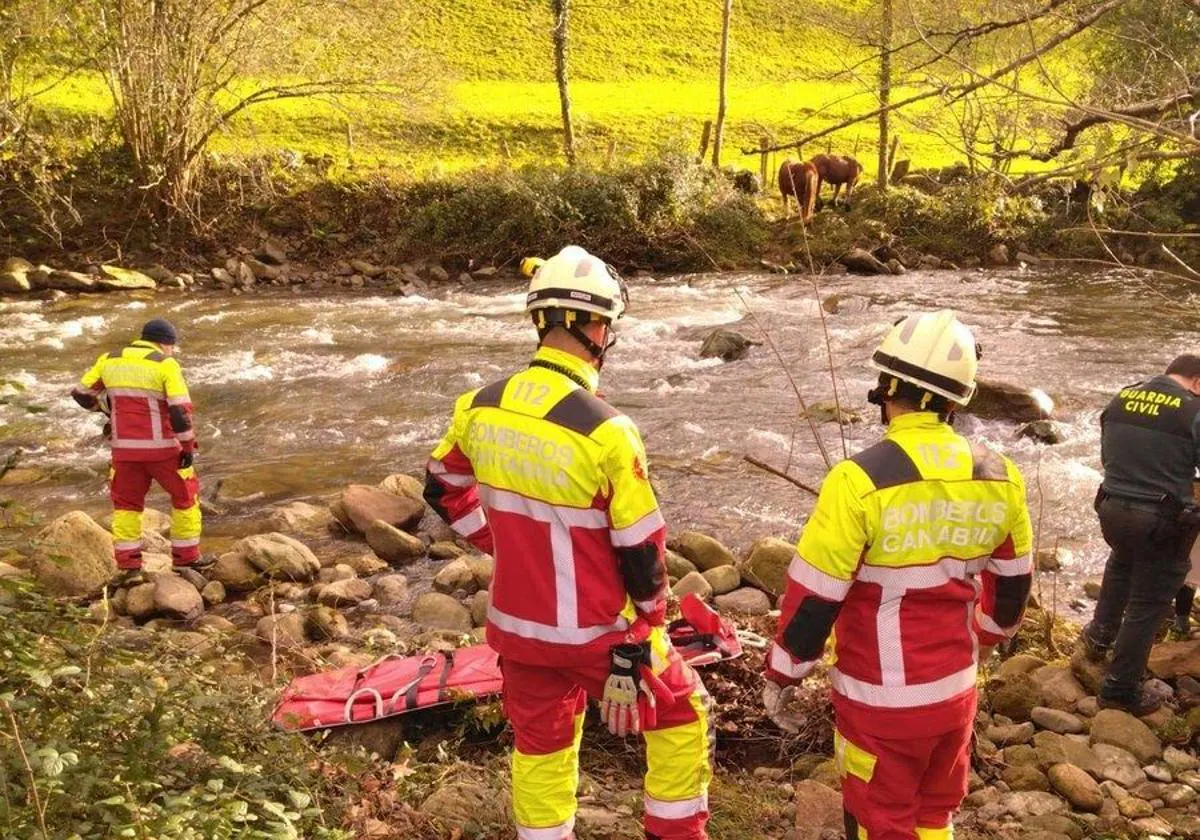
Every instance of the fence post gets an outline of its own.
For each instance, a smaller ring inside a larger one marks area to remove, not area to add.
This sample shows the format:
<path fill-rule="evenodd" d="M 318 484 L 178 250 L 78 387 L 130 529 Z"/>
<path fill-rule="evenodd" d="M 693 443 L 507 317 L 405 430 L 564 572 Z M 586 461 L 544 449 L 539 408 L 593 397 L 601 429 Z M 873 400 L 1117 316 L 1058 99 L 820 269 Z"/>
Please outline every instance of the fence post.
<path fill-rule="evenodd" d="M 759 140 L 760 156 L 760 181 L 764 186 L 768 183 L 767 179 L 768 175 L 768 162 L 770 141 L 768 137 L 764 136 Z"/>
<path fill-rule="evenodd" d="M 703 126 L 698 158 L 698 163 L 703 163 L 706 157 L 708 148 L 710 141 L 713 124 L 712 120 L 706 120 Z"/>

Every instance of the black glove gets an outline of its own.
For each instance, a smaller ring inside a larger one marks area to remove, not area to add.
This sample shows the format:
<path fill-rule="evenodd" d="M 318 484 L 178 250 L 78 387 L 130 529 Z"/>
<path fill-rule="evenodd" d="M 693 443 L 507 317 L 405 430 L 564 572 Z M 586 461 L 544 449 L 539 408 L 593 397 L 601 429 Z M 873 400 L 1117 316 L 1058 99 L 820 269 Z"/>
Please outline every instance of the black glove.
<path fill-rule="evenodd" d="M 193 466 L 195 455 L 195 451 L 181 451 L 179 458 L 179 470 L 187 469 Z"/>

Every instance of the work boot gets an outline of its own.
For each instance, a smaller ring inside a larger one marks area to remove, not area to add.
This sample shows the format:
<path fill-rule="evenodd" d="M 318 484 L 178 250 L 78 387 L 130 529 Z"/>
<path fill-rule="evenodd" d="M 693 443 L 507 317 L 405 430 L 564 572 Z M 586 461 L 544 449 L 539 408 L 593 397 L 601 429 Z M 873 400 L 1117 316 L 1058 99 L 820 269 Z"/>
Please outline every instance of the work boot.
<path fill-rule="evenodd" d="M 140 567 L 126 569 L 118 568 L 117 572 L 109 581 L 108 586 L 115 588 L 131 588 L 147 581 L 141 566 Z"/>
<path fill-rule="evenodd" d="M 1162 700 L 1147 693 L 1143 690 L 1139 690 L 1134 698 L 1127 700 L 1119 700 L 1108 698 L 1102 696 L 1098 697 L 1098 704 L 1100 709 L 1115 709 L 1124 711 L 1136 717 L 1144 717 L 1157 711 L 1162 705 Z"/>
<path fill-rule="evenodd" d="M 1101 662 L 1105 660 L 1111 649 L 1111 644 L 1101 644 L 1092 637 L 1086 626 L 1081 632 L 1079 637 L 1081 642 L 1084 654 L 1089 661 L 1096 662 Z"/>
<path fill-rule="evenodd" d="M 217 555 L 213 553 L 200 554 L 196 561 L 189 566 L 199 572 L 203 572 L 213 566 L 217 560 Z"/>

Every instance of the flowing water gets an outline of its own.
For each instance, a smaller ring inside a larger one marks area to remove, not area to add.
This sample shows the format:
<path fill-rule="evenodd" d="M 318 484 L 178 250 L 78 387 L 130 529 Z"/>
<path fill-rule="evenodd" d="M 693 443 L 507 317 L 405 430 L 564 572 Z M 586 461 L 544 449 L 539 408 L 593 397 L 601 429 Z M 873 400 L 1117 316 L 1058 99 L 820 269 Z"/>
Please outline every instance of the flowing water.
<path fill-rule="evenodd" d="M 0 494 L 50 517 L 77 507 L 100 515 L 108 508 L 104 482 L 107 460 L 96 417 L 75 407 L 67 392 L 100 352 L 119 347 L 151 316 L 166 316 L 181 329 L 181 360 L 195 402 L 202 482 L 225 478 L 224 492 L 235 495 L 263 492 L 268 502 L 326 496 L 350 482 L 376 482 L 391 472 L 418 472 L 448 418 L 454 397 L 523 365 L 534 339 L 521 312 L 523 294 L 515 284 L 481 284 L 417 297 L 312 295 L 88 297 L 55 302 L 0 302 L 0 458 L 19 445 L 25 471 L 0 488 Z M 746 453 L 816 485 L 826 470 L 781 364 L 768 346 L 755 347 L 747 359 L 731 363 L 698 359 L 699 341 L 711 327 L 743 321 L 747 304 L 767 331 L 808 402 L 833 399 L 821 311 L 807 279 L 756 275 L 704 275 L 633 282 L 633 305 L 604 373 L 602 388 L 611 402 L 633 416 L 643 430 L 662 502 L 672 529 L 699 528 L 739 550 L 765 534 L 792 540 L 812 505 L 812 497 L 742 461 Z M 1090 505 L 1099 477 L 1098 414 L 1114 389 L 1160 370 L 1178 352 L 1193 351 L 1200 309 L 1165 314 L 1161 292 L 1192 302 L 1189 288 L 1151 288 L 1126 276 L 1015 271 L 916 274 L 884 278 L 825 278 L 819 294 L 840 299 L 827 325 L 841 400 L 864 418 L 848 429 L 847 451 L 862 449 L 880 434 L 876 410 L 864 401 L 874 377 L 865 361 L 887 328 L 900 315 L 918 308 L 954 307 L 974 329 L 984 349 L 981 376 L 1043 388 L 1055 398 L 1066 441 L 1050 448 L 1015 437 L 1016 425 L 963 417 L 959 429 L 1004 449 L 1024 470 L 1043 546 L 1055 541 L 1072 551 L 1075 576 L 1098 572 L 1105 554 Z M 832 457 L 840 458 L 844 447 L 837 424 L 819 427 Z M 738 327 L 757 338 L 755 323 Z"/>

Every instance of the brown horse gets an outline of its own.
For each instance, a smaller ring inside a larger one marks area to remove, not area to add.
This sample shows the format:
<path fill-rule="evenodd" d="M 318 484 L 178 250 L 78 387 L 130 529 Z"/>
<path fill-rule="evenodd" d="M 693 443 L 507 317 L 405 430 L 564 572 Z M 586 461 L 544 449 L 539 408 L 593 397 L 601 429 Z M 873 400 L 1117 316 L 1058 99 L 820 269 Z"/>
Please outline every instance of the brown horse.
<path fill-rule="evenodd" d="M 785 218 L 790 218 L 789 197 L 794 197 L 800 210 L 802 223 L 808 224 L 812 218 L 819 189 L 819 177 L 817 168 L 811 163 L 785 160 L 779 169 L 778 182 L 784 205 Z"/>
<path fill-rule="evenodd" d="M 819 154 L 812 158 L 812 164 L 816 167 L 818 174 L 817 194 L 826 182 L 834 186 L 833 204 L 837 207 L 838 197 L 842 184 L 847 187 L 845 199 L 845 204 L 849 206 L 854 188 L 862 171 L 862 167 L 856 159 L 850 156 L 843 156 Z"/>

